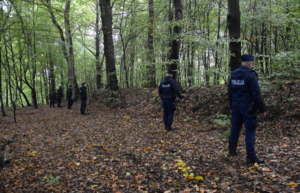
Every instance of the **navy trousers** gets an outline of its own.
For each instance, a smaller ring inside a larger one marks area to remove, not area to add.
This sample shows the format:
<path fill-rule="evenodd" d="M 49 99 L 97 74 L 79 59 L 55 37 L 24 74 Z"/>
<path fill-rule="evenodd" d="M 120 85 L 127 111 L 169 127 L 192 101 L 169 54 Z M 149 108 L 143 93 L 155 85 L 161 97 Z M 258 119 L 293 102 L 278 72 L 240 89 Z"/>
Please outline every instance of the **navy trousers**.
<path fill-rule="evenodd" d="M 173 119 L 174 115 L 175 107 L 175 103 L 172 101 L 167 99 L 163 99 L 163 105 L 164 113 L 163 120 L 165 124 L 172 124 Z"/>
<path fill-rule="evenodd" d="M 81 109 L 80 107 L 81 114 L 85 114 L 86 104 L 86 100 L 81 100 Z"/>
<path fill-rule="evenodd" d="M 245 128 L 245 138 L 247 154 L 247 159 L 253 159 L 257 158 L 256 155 L 255 148 L 254 150 L 255 143 L 256 137 L 255 139 L 256 128 L 257 124 L 255 115 L 254 113 L 244 112 L 233 112 L 232 115 L 232 125 L 231 132 L 229 140 L 229 152 L 235 152 L 237 148 L 237 144 L 239 139 L 239 135 L 243 124 L 244 122 Z"/>
<path fill-rule="evenodd" d="M 51 101 L 50 99 L 50 107 L 53 107 L 51 106 L 55 107 L 55 101 Z"/>
<path fill-rule="evenodd" d="M 60 107 L 61 103 L 61 98 L 58 98 L 57 101 L 57 106 Z"/>
<path fill-rule="evenodd" d="M 71 108 L 73 104 L 73 99 L 68 99 L 68 108 Z"/>

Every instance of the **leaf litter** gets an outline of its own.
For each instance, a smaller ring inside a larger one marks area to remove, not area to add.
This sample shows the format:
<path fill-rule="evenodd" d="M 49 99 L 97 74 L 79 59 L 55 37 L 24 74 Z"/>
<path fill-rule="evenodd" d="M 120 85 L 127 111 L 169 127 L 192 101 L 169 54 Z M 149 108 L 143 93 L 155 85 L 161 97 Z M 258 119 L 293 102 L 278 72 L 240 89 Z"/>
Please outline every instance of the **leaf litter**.
<path fill-rule="evenodd" d="M 0 170 L 0 192 L 17 192 L 21 190 L 25 192 L 125 192 L 300 192 L 300 181 L 299 174 L 300 170 L 299 117 L 299 81 L 293 84 L 283 83 L 281 90 L 273 89 L 263 94 L 268 111 L 268 118 L 258 118 L 259 123 L 256 136 L 256 149 L 259 157 L 265 159 L 266 164 L 250 166 L 245 164 L 246 153 L 244 139 L 242 130 L 238 148 L 239 156 L 232 158 L 227 156 L 227 146 L 228 136 L 221 135 L 230 129 L 230 124 L 219 124 L 215 120 L 220 119 L 220 115 L 230 116 L 225 85 L 209 88 L 191 88 L 185 94 L 186 103 L 178 104 L 174 122 L 175 130 L 171 132 L 165 132 L 161 117 L 163 113 L 160 100 L 155 89 L 122 89 L 116 94 L 117 98 L 112 100 L 106 91 L 95 95 L 87 109 L 91 116 L 79 116 L 79 103 L 74 104 L 73 110 L 52 108 L 41 105 L 39 109 L 21 108 L 17 110 L 18 124 L 13 123 L 12 112 L 8 111 L 9 116 L 2 118 L 0 123 L 1 133 L 0 140 L 2 144 L 14 134 L 18 135 L 11 147 L 11 163 Z"/>

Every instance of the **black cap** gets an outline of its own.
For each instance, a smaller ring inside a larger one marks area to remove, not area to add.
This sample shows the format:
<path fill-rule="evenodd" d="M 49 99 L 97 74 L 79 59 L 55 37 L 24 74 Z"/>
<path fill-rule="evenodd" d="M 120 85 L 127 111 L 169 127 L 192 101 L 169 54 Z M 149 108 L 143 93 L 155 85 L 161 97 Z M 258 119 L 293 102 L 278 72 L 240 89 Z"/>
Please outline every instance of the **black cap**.
<path fill-rule="evenodd" d="M 168 70 L 167 73 L 169 74 L 173 74 L 172 70 Z"/>
<path fill-rule="evenodd" d="M 83 86 L 87 83 L 85 82 L 81 84 L 83 85 L 81 86 Z"/>
<path fill-rule="evenodd" d="M 242 62 L 251 61 L 255 60 L 254 59 L 254 56 L 253 55 L 249 55 L 245 54 L 241 56 L 242 60 Z"/>
<path fill-rule="evenodd" d="M 72 85 L 68 86 L 71 87 L 72 87 Z"/>

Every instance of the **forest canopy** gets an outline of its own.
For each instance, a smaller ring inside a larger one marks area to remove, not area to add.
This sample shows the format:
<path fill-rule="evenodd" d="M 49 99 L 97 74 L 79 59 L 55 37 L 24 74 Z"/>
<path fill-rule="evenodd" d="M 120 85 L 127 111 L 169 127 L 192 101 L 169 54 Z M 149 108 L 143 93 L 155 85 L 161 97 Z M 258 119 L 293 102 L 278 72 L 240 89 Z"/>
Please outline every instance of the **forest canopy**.
<path fill-rule="evenodd" d="M 182 11 L 179 20 L 175 1 L 169 0 L 58 0 L 1 0 L 0 5 L 0 37 L 1 99 L 5 106 L 18 105 L 33 105 L 37 108 L 38 104 L 48 103 L 48 97 L 50 92 L 62 86 L 65 92 L 69 85 L 73 85 L 75 89 L 75 99 L 78 99 L 79 87 L 82 82 L 87 82 L 90 93 L 107 88 L 113 91 L 123 88 L 155 87 L 163 78 L 165 73 L 174 62 L 174 58 L 170 57 L 172 42 L 180 42 L 179 54 L 176 62 L 178 75 L 177 81 L 183 86 L 194 87 L 223 84 L 227 82 L 230 75 L 229 60 L 230 56 L 229 49 L 230 40 L 227 20 L 228 8 L 227 1 L 219 0 L 182 0 Z M 299 74 L 300 42 L 300 10 L 299 1 L 295 0 L 284 1 L 280 0 L 240 0 L 240 40 L 242 54 L 251 54 L 255 56 L 254 67 L 263 81 L 268 78 L 298 78 Z M 174 33 L 177 26 L 180 33 Z"/>

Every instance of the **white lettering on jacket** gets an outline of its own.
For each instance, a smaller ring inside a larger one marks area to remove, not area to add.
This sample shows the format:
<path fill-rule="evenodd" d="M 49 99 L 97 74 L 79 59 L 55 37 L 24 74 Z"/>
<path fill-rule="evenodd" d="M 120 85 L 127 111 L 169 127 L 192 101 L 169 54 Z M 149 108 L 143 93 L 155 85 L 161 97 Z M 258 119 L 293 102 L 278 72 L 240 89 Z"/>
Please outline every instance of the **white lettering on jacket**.
<path fill-rule="evenodd" d="M 165 84 L 167 85 L 162 84 L 163 89 L 164 88 L 166 88 L 170 87 L 170 84 Z"/>
<path fill-rule="evenodd" d="M 232 84 L 235 85 L 245 85 L 244 80 L 231 80 Z"/>

